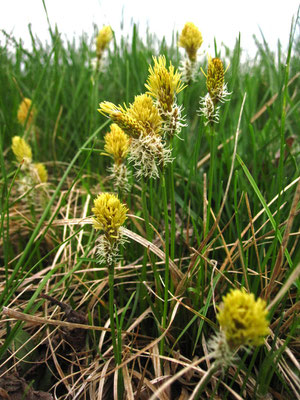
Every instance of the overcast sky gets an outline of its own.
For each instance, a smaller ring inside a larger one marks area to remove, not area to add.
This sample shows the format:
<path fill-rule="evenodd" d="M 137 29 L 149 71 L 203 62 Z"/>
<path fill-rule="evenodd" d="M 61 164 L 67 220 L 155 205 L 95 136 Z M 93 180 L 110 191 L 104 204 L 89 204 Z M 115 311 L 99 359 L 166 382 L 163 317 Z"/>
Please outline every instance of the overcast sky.
<path fill-rule="evenodd" d="M 45 0 L 50 22 L 53 28 L 57 24 L 60 32 L 70 39 L 81 34 L 83 31 L 93 36 L 93 22 L 100 28 L 104 25 L 111 25 L 118 39 L 122 33 L 129 34 L 132 29 L 132 21 L 139 24 L 140 36 L 144 35 L 148 24 L 151 32 L 156 33 L 158 37 L 166 36 L 166 40 L 170 43 L 173 29 L 180 32 L 186 22 L 193 22 L 201 31 L 204 39 L 203 50 L 208 52 L 213 46 L 213 40 L 215 36 L 218 43 L 224 42 L 228 46 L 232 48 L 240 31 L 242 48 L 254 55 L 255 45 L 252 37 L 254 33 L 261 41 L 260 27 L 271 48 L 275 50 L 279 38 L 285 49 L 287 45 L 292 17 L 296 15 L 300 0 L 214 0 L 210 1 L 206 0 L 153 0 L 149 1 L 135 0 Z M 31 22 L 33 32 L 42 40 L 47 40 L 49 36 L 46 17 L 42 0 L 0 0 L 0 28 L 14 34 L 16 38 L 22 37 L 28 47 L 30 43 L 27 25 Z M 121 23 L 122 19 L 125 23 L 121 32 Z"/>

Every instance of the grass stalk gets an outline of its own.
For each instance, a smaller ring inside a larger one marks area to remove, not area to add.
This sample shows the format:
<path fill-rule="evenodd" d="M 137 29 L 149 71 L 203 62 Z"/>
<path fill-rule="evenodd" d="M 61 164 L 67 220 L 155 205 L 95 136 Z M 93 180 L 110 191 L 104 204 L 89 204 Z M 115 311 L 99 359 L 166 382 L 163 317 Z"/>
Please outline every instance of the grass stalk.
<path fill-rule="evenodd" d="M 115 308 L 114 299 L 115 301 L 114 292 L 114 274 L 115 266 L 116 265 L 112 264 L 108 266 L 108 272 L 109 294 L 109 312 L 110 322 L 111 334 L 113 349 L 114 356 L 116 364 L 120 365 L 122 361 L 122 344 L 120 343 L 121 337 L 116 331 L 115 314 L 117 318 L 117 314 L 115 312 Z M 123 386 L 122 371 L 120 368 L 118 371 L 118 399 L 121 400 L 123 395 Z"/>
<path fill-rule="evenodd" d="M 208 180 L 208 195 L 207 214 L 206 218 L 205 235 L 206 235 L 209 230 L 209 225 L 212 203 L 214 179 L 216 167 L 216 154 L 217 146 L 216 137 L 215 126 L 212 124 L 210 124 L 210 130 L 209 134 L 210 144 L 210 162 Z"/>
<path fill-rule="evenodd" d="M 169 269 L 169 248 L 170 244 L 169 225 L 168 202 L 167 192 L 167 188 L 164 175 L 161 173 L 160 177 L 163 193 L 164 216 L 165 228 L 165 263 L 164 286 L 164 302 L 163 306 L 162 325 L 162 330 L 164 331 L 166 327 L 167 323 L 168 306 L 168 302 L 169 294 L 168 295 L 169 287 L 169 280 L 170 276 Z M 164 348 L 165 342 L 164 337 L 160 343 L 160 354 L 163 355 L 164 353 Z"/>

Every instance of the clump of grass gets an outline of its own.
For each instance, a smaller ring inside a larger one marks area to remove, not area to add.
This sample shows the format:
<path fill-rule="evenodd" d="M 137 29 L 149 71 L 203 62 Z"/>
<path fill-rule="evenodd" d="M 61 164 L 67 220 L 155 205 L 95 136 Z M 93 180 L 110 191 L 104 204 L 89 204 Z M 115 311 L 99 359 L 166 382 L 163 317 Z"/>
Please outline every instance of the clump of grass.
<path fill-rule="evenodd" d="M 8 36 L 15 49 L 10 51 L 7 42 L 0 51 L 1 113 L 0 157 L 1 163 L 1 272 L 0 375 L 10 382 L 14 372 L 37 390 L 48 392 L 59 398 L 121 399 L 238 398 L 297 397 L 300 384 L 297 374 L 297 313 L 299 265 L 299 148 L 294 132 L 299 123 L 297 82 L 299 78 L 297 54 L 291 51 L 298 46 L 293 23 L 288 50 L 275 60 L 265 42 L 258 47 L 258 57 L 251 63 L 240 65 L 241 44 L 239 38 L 233 51 L 224 48 L 230 63 L 225 75 L 231 95 L 217 117 L 198 116 L 199 100 L 207 91 L 215 111 L 226 92 L 223 63 L 224 49 L 215 47 L 214 57 L 208 61 L 197 56 L 197 63 L 207 73 L 183 88 L 178 67 L 181 59 L 176 42 L 168 48 L 163 40 L 156 48 L 148 37 L 148 48 L 139 37 L 135 26 L 131 44 L 124 39 L 111 52 L 106 43 L 108 69 L 94 73 L 90 67 L 94 52 L 93 44 L 84 36 L 78 45 L 63 42 L 58 32 L 51 32 L 51 43 L 45 46 L 32 35 L 33 47 L 31 52 Z M 42 162 L 48 161 L 51 179 L 45 206 L 20 201 L 15 188 L 26 164 L 32 165 L 32 152 Z M 115 165 L 127 165 L 127 191 L 111 178 L 111 159 L 99 156 L 103 151 L 111 156 Z M 22 124 L 17 122 L 20 94 L 32 100 Z M 140 140 L 148 150 L 147 169 L 144 154 L 135 150 Z M 193 62 L 201 41 L 197 30 L 197 46 L 187 53 Z M 187 49 L 196 33 L 194 25 L 193 30 L 189 40 L 179 42 Z M 16 166 L 10 147 L 15 135 L 15 144 Z M 23 144 L 23 135 L 30 140 L 32 150 Z M 252 351 L 245 351 L 244 345 L 260 345 Z M 227 362 L 217 363 L 222 349 Z M 101 114 L 107 116 L 120 127 L 112 126 Z M 125 247 L 119 246 L 124 239 L 130 239 Z M 35 116 L 28 126 L 31 110 Z M 113 141 L 106 135 L 117 134 Z M 185 120 L 180 115 L 184 106 Z"/>

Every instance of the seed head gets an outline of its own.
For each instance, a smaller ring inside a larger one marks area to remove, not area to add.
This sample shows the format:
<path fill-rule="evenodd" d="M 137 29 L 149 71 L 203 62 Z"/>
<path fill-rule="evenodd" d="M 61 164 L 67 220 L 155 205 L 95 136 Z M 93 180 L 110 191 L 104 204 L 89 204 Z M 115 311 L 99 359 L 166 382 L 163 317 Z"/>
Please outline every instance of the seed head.
<path fill-rule="evenodd" d="M 35 108 L 31 107 L 32 103 L 31 99 L 27 98 L 24 98 L 20 104 L 18 109 L 17 118 L 20 124 L 24 125 L 27 120 L 26 127 L 26 129 L 30 126 L 34 118 L 35 114 Z"/>
<path fill-rule="evenodd" d="M 201 33 L 197 27 L 191 22 L 187 22 L 184 27 L 179 38 L 179 40 L 178 45 L 186 50 L 187 53 L 189 58 L 192 62 L 196 61 L 198 48 L 199 49 L 200 48 L 203 42 L 202 34 Z"/>
<path fill-rule="evenodd" d="M 181 81 L 181 74 L 174 71 L 174 67 L 171 62 L 168 70 L 166 67 L 166 60 L 165 56 L 159 56 L 159 58 L 153 57 L 154 63 L 154 67 L 150 66 L 149 69 L 149 76 L 147 82 L 144 86 L 148 89 L 147 93 L 156 99 L 159 107 L 165 112 L 171 112 L 173 104 L 175 101 L 175 96 L 186 87 Z"/>
<path fill-rule="evenodd" d="M 125 108 L 120 105 L 116 106 L 116 105 L 110 102 L 105 101 L 100 103 L 98 111 L 103 115 L 109 118 L 114 122 L 126 133 L 130 136 L 135 137 L 139 137 L 142 132 L 143 134 L 144 130 L 142 125 L 134 118 L 130 116 L 128 112 L 128 109 L 125 105 Z"/>
<path fill-rule="evenodd" d="M 123 162 L 127 155 L 129 150 L 130 140 L 129 138 L 118 125 L 114 123 L 110 128 L 110 132 L 106 134 L 104 138 L 105 142 L 104 150 L 110 155 L 114 157 L 114 161 L 118 166 Z"/>
<path fill-rule="evenodd" d="M 101 56 L 104 50 L 108 47 L 109 43 L 112 39 L 113 38 L 113 34 L 112 30 L 110 26 L 104 26 L 99 32 L 97 37 L 96 40 L 96 52 L 98 57 L 102 57 Z"/>
<path fill-rule="evenodd" d="M 228 344 L 230 348 L 235 348 L 242 345 L 257 346 L 262 344 L 265 336 L 269 334 L 269 330 L 267 316 L 266 302 L 259 298 L 256 301 L 253 293 L 248 294 L 245 290 L 232 289 L 227 295 L 223 297 L 223 302 L 219 308 L 218 306 L 219 312 L 217 318 L 224 333 Z"/>
<path fill-rule="evenodd" d="M 121 203 L 119 199 L 115 195 L 108 193 L 101 193 L 94 201 L 94 207 L 92 211 L 95 215 L 94 220 L 93 220 L 95 229 L 102 230 L 107 238 L 112 242 L 118 239 L 119 235 L 119 229 L 124 223 L 126 219 L 126 213 L 128 210 L 125 205 Z"/>
<path fill-rule="evenodd" d="M 12 150 L 15 155 L 18 162 L 21 163 L 23 159 L 26 164 L 30 164 L 32 160 L 32 153 L 31 148 L 26 142 L 24 139 L 18 136 L 14 136 L 12 140 Z"/>

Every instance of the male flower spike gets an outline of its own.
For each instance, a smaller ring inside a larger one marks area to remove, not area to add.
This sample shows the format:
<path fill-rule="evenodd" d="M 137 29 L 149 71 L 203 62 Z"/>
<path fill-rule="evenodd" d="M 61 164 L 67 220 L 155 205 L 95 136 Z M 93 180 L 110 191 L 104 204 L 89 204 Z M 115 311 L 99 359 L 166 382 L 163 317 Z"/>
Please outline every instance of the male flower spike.
<path fill-rule="evenodd" d="M 157 107 L 160 115 L 164 122 L 162 128 L 163 132 L 171 137 L 180 133 L 184 119 L 181 115 L 181 107 L 178 107 L 176 103 L 176 95 L 182 91 L 186 87 L 181 80 L 181 75 L 178 71 L 174 71 L 174 67 L 170 61 L 169 69 L 166 66 L 166 60 L 165 56 L 159 56 L 159 58 L 153 57 L 154 63 L 154 67 L 150 66 L 148 79 L 145 86 L 148 90 L 147 94 L 148 94 L 154 98 L 156 107 Z"/>
<path fill-rule="evenodd" d="M 115 164 L 119 164 L 123 163 L 127 156 L 129 150 L 130 140 L 129 138 L 117 124 L 112 124 L 110 128 L 110 132 L 107 133 L 104 138 L 105 142 L 104 151 L 105 149 L 106 154 L 110 155 L 113 157 Z"/>
<path fill-rule="evenodd" d="M 159 56 L 159 58 L 153 57 L 154 63 L 154 67 L 150 66 L 149 69 L 149 76 L 147 82 L 145 86 L 148 90 L 148 94 L 152 96 L 157 102 L 158 109 L 161 109 L 161 115 L 165 112 L 171 112 L 175 99 L 176 95 L 186 87 L 181 81 L 181 74 L 174 71 L 174 67 L 171 62 L 168 70 L 166 67 L 166 60 L 165 56 Z"/>
<path fill-rule="evenodd" d="M 146 94 L 135 96 L 133 104 L 131 104 L 128 110 L 128 115 L 137 121 L 143 127 L 143 131 L 138 138 L 132 138 L 130 149 L 129 160 L 134 165 L 136 178 L 141 178 L 142 176 L 146 178 L 151 177 L 157 178 L 159 174 L 158 166 L 164 167 L 163 166 L 172 161 L 171 156 L 171 150 L 167 148 L 161 135 L 163 121 L 158 110 L 150 96 Z"/>
<path fill-rule="evenodd" d="M 15 156 L 18 163 L 22 163 L 21 168 L 22 172 L 17 182 L 18 182 L 17 191 L 22 195 L 26 192 L 33 188 L 37 184 L 46 183 L 48 179 L 48 175 L 46 167 L 41 163 L 32 163 L 32 152 L 31 148 L 24 139 L 18 136 L 14 136 L 12 140 L 12 150 Z M 36 194 L 31 190 L 28 194 L 28 199 L 33 202 L 33 201 L 38 202 L 42 199 L 39 195 L 39 193 L 36 193 L 37 197 L 33 196 Z"/>
<path fill-rule="evenodd" d="M 225 296 L 223 296 L 221 305 L 218 308 L 217 319 L 220 325 L 220 332 L 209 341 L 209 348 L 211 352 L 211 356 L 215 359 L 211 367 L 213 369 L 226 368 L 230 365 L 234 365 L 237 361 L 236 350 L 241 346 L 257 346 L 263 344 L 264 339 L 270 332 L 269 327 L 269 323 L 267 319 L 267 311 L 265 301 L 259 298 L 255 301 L 254 294 L 245 292 L 245 289 L 233 289 Z"/>
<path fill-rule="evenodd" d="M 144 131 L 143 126 L 134 118 L 129 115 L 128 110 L 126 106 L 116 105 L 108 101 L 100 102 L 98 111 L 103 115 L 109 118 L 114 122 L 127 134 L 132 137 L 138 138 Z"/>
<path fill-rule="evenodd" d="M 224 332 L 226 340 L 230 348 L 234 349 L 240 346 L 257 346 L 263 344 L 264 337 L 269 334 L 269 330 L 267 316 L 266 302 L 259 298 L 256 301 L 253 293 L 248 294 L 245 290 L 232 289 L 227 295 L 222 298 L 223 302 L 219 308 L 219 312 L 217 316 L 222 331 Z"/>
<path fill-rule="evenodd" d="M 138 179 L 142 177 L 146 178 L 159 176 L 158 166 L 163 166 L 167 163 L 172 161 L 171 156 L 171 151 L 165 145 L 161 134 L 163 121 L 151 97 L 146 94 L 135 96 L 134 102 L 128 106 L 117 106 L 109 102 L 102 102 L 98 111 L 102 114 L 109 117 L 113 121 L 125 132 L 131 137 L 128 161 L 132 162 L 136 170 L 135 175 Z"/>
<path fill-rule="evenodd" d="M 35 115 L 35 109 L 36 108 L 32 107 L 32 103 L 31 99 L 27 98 L 24 98 L 20 104 L 18 110 L 17 114 L 17 118 L 20 124 L 24 125 L 26 121 L 26 129 L 28 129 L 32 123 Z"/>
<path fill-rule="evenodd" d="M 224 93 L 224 69 L 222 61 L 218 58 L 209 58 L 206 78 L 206 82 L 207 90 L 212 100 L 215 104 L 220 101 L 220 102 L 224 101 L 224 96 L 226 96 L 226 93 Z"/>
<path fill-rule="evenodd" d="M 190 60 L 195 63 L 197 56 L 197 52 L 198 50 L 201 46 L 203 42 L 202 34 L 201 33 L 197 27 L 191 22 L 187 22 L 184 27 L 179 38 L 179 43 L 178 41 L 179 46 L 184 48 L 186 51 Z"/>
<path fill-rule="evenodd" d="M 227 85 L 224 81 L 224 77 L 225 73 L 222 61 L 218 58 L 213 58 L 209 57 L 208 62 L 207 75 L 202 71 L 206 78 L 206 86 L 208 92 L 206 96 L 200 99 L 200 107 L 199 114 L 204 116 L 206 119 L 206 124 L 211 123 L 217 123 L 219 120 L 219 106 L 217 106 L 218 102 L 222 103 L 227 100 L 227 98 L 230 94 L 227 89 Z"/>
<path fill-rule="evenodd" d="M 179 70 L 182 74 L 182 78 L 183 82 L 189 83 L 190 81 L 194 81 L 196 78 L 198 68 L 197 59 L 197 52 L 201 46 L 203 42 L 202 34 L 196 26 L 191 22 L 187 22 L 184 27 L 179 38 L 178 45 L 184 48 L 187 54 L 187 56 L 181 62 Z"/>
<path fill-rule="evenodd" d="M 129 191 L 130 187 L 128 180 L 128 171 L 125 162 L 127 156 L 129 151 L 130 139 L 117 124 L 113 123 L 110 128 L 110 132 L 107 133 L 104 137 L 105 145 L 104 147 L 105 153 L 102 153 L 112 157 L 114 161 L 113 166 L 109 167 L 110 177 L 113 180 L 114 188 L 117 192 L 118 188 L 122 191 Z"/>
<path fill-rule="evenodd" d="M 99 59 L 101 58 L 104 51 L 108 46 L 113 37 L 113 35 L 112 30 L 110 26 L 104 26 L 99 32 L 97 37 L 96 40 L 96 50 L 97 56 Z"/>
<path fill-rule="evenodd" d="M 46 168 L 44 164 L 42 163 L 37 163 L 33 164 L 33 172 L 34 176 L 36 179 L 37 183 L 46 183 L 48 180 L 48 173 Z"/>
<path fill-rule="evenodd" d="M 14 136 L 12 140 L 12 150 L 18 162 L 20 163 L 24 160 L 25 165 L 29 165 L 31 163 L 32 159 L 32 152 L 31 148 L 26 142 L 24 139 L 18 136 Z"/>
<path fill-rule="evenodd" d="M 127 218 L 126 213 L 128 210 L 125 205 L 121 203 L 119 199 L 115 195 L 108 193 L 101 193 L 94 201 L 94 207 L 92 210 L 95 216 L 93 220 L 95 230 L 101 230 L 103 233 L 98 240 L 97 253 L 99 257 L 99 262 L 101 263 L 105 262 L 110 265 L 118 258 L 118 249 L 119 245 L 124 243 L 124 240 L 122 236 L 122 226 Z"/>
<path fill-rule="evenodd" d="M 98 34 L 95 40 L 96 50 L 96 57 L 92 59 L 91 60 L 91 65 L 93 69 L 97 72 L 101 72 L 99 71 L 105 72 L 105 71 L 107 67 L 107 61 L 104 56 L 105 50 L 108 48 L 109 44 L 113 37 L 113 33 L 111 27 L 109 26 L 105 26 L 100 30 L 99 30 Z"/>
<path fill-rule="evenodd" d="M 161 130 L 163 122 L 158 110 L 150 96 L 145 94 L 135 96 L 134 101 L 130 106 L 128 110 L 128 115 L 139 122 L 143 129 L 143 132 L 147 135 L 161 135 Z"/>

